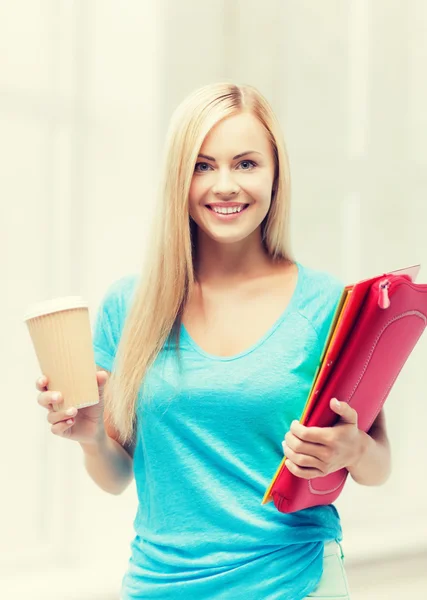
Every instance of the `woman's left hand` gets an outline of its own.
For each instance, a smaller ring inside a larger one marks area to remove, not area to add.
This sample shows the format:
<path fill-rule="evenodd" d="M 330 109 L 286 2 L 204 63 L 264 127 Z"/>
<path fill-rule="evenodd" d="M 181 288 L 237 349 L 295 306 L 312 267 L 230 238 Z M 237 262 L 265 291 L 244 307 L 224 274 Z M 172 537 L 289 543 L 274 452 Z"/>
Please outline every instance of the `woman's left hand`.
<path fill-rule="evenodd" d="M 299 477 L 306 479 L 321 477 L 345 467 L 350 467 L 357 463 L 362 453 L 362 434 L 357 425 L 358 417 L 357 412 L 346 403 L 331 399 L 330 404 L 331 409 L 340 416 L 340 420 L 332 427 L 307 427 L 296 421 L 292 422 L 290 430 L 286 435 L 282 444 L 284 453 L 287 458 L 285 464 L 291 473 Z"/>

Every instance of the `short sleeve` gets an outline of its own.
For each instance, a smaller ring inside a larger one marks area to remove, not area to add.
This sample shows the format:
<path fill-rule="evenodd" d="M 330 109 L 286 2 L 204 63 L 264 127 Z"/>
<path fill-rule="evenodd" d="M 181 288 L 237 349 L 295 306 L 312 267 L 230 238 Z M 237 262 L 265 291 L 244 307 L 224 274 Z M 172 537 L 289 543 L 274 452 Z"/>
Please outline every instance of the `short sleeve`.
<path fill-rule="evenodd" d="M 345 286 L 341 280 L 331 274 L 307 269 L 309 276 L 308 292 L 306 298 L 304 313 L 311 323 L 318 339 L 318 343 L 319 351 L 322 352 L 324 348 L 331 327 Z"/>
<path fill-rule="evenodd" d="M 317 332 L 320 348 L 322 352 L 327 340 L 339 303 L 344 287 L 339 280 L 331 279 L 328 287 L 322 299 L 314 326 Z"/>
<path fill-rule="evenodd" d="M 126 300 L 129 289 L 130 277 L 124 277 L 110 285 L 101 301 L 95 317 L 93 331 L 93 347 L 96 365 L 106 370 L 111 372 L 114 367 L 116 355 L 126 314 L 127 303 Z"/>

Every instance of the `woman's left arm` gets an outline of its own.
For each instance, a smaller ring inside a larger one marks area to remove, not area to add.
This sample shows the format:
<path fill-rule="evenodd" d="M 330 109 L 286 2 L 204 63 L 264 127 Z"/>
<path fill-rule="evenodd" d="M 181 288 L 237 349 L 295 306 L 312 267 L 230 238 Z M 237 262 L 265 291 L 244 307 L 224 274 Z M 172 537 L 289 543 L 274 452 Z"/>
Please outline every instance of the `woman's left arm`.
<path fill-rule="evenodd" d="M 292 423 L 290 431 L 286 435 L 283 444 L 283 449 L 287 458 L 285 464 L 291 472 L 297 476 L 309 479 L 316 477 L 321 477 L 340 469 L 346 467 L 354 480 L 360 484 L 371 486 L 381 485 L 387 481 L 391 472 L 391 452 L 386 430 L 384 409 L 379 414 L 367 434 L 357 428 L 357 412 L 345 402 L 338 402 L 333 398 L 329 406 L 341 417 L 334 427 L 307 427 L 296 421 Z"/>

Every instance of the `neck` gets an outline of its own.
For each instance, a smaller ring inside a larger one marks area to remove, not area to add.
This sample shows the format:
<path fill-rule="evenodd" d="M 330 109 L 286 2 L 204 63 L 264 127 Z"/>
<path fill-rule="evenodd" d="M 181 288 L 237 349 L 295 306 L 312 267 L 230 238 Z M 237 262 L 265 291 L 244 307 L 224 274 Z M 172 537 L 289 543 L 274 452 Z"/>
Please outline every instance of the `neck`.
<path fill-rule="evenodd" d="M 262 243 L 261 236 L 261 229 L 260 227 L 245 239 L 235 243 L 225 244 L 215 241 L 198 228 L 196 246 L 195 269 L 198 282 L 202 284 L 207 283 L 211 285 L 226 285 L 240 283 L 263 276 L 271 272 L 274 268 L 273 259 L 269 256 Z"/>

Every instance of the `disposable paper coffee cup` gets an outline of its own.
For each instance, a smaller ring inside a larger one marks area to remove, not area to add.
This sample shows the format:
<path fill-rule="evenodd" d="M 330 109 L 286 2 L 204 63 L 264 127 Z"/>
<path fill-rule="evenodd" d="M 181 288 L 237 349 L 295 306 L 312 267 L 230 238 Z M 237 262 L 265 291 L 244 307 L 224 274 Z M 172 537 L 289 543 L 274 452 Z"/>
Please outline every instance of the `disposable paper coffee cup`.
<path fill-rule="evenodd" d="M 81 296 L 67 296 L 69 297 L 55 298 L 39 303 L 29 308 L 24 318 L 28 328 L 36 354 L 42 374 L 48 378 L 48 389 L 62 393 L 63 401 L 53 410 L 65 410 L 72 406 L 81 408 L 97 404 L 99 400 L 95 361 L 93 347 L 88 304 Z"/>

